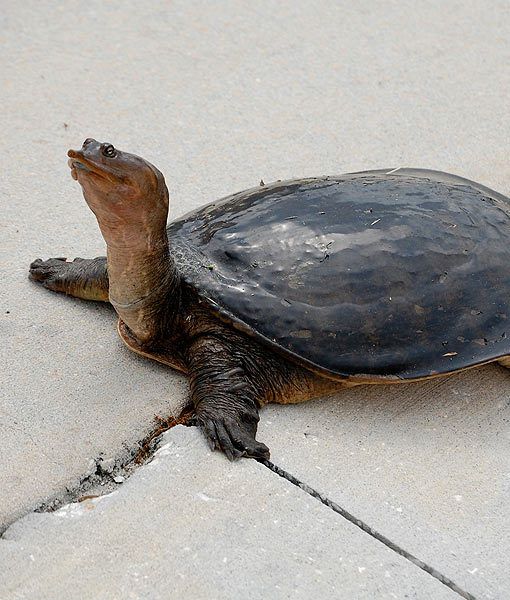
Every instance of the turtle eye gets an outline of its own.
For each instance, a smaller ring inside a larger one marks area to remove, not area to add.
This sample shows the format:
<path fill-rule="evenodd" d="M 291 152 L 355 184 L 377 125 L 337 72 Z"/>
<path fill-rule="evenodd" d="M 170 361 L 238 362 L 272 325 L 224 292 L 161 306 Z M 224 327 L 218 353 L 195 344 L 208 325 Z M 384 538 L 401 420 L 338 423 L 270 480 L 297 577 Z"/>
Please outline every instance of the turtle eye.
<path fill-rule="evenodd" d="M 111 158 L 115 156 L 116 155 L 116 151 L 113 145 L 111 144 L 104 144 L 102 147 L 102 154 L 107 157 Z"/>

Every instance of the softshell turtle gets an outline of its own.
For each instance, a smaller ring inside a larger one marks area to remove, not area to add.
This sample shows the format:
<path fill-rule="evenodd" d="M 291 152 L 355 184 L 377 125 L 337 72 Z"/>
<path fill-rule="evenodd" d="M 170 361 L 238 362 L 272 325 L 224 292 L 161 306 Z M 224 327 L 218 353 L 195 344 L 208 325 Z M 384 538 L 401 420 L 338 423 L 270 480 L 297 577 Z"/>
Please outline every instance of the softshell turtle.
<path fill-rule="evenodd" d="M 35 260 L 30 267 L 30 277 L 49 289 L 89 300 L 109 301 L 119 315 L 118 330 L 128 348 L 188 374 L 197 419 L 212 447 L 223 450 L 231 460 L 240 456 L 269 457 L 267 446 L 255 440 L 259 407 L 270 402 L 299 402 L 352 385 L 394 383 L 433 377 L 495 361 L 510 367 L 510 199 L 479 184 L 450 174 L 422 169 L 388 169 L 279 182 L 238 193 L 195 210 L 167 226 L 169 198 L 163 175 L 148 161 L 88 138 L 80 149 L 67 152 L 72 175 L 81 185 L 87 203 L 95 215 L 107 246 L 107 257 L 69 261 L 63 259 Z"/>

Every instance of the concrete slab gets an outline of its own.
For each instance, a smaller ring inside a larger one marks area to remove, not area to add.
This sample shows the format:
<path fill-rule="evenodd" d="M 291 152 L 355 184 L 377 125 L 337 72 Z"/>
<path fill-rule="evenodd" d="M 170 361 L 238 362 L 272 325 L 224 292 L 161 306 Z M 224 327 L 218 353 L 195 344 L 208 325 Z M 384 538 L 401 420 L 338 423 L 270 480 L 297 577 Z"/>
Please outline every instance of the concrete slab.
<path fill-rule="evenodd" d="M 510 588 L 510 404 L 508 400 L 509 372 L 501 367 L 489 366 L 443 379 L 404 385 L 358 387 L 332 398 L 296 406 L 270 407 L 263 411 L 258 438 L 269 446 L 275 463 L 343 507 L 393 541 L 438 569 L 480 599 L 497 599 L 509 597 Z"/>
<path fill-rule="evenodd" d="M 50 295 L 26 283 L 27 248 L 24 260 L 13 251 L 12 259 L 16 264 L 9 265 L 3 289 L 3 334 L 6 338 L 2 362 L 4 377 L 0 407 L 0 435 L 2 450 L 0 457 L 0 527 L 49 498 L 77 486 L 80 480 L 96 471 L 98 463 L 103 460 L 123 461 L 127 459 L 131 450 L 153 425 L 155 414 L 167 415 L 176 414 L 187 392 L 187 384 L 184 379 L 155 364 L 135 358 L 123 346 L 116 333 L 114 312 L 109 308 Z"/>
<path fill-rule="evenodd" d="M 310 598 L 453 599 L 459 596 L 401 557 L 389 550 L 309 496 L 252 460 L 230 465 L 223 456 L 207 451 L 198 430 L 180 426 L 168 432 L 153 462 L 141 468 L 117 491 L 109 495 L 66 506 L 53 514 L 31 514 L 11 526 L 0 541 L 0 595 L 3 600 L 116 599 L 220 598 L 225 599 Z"/>

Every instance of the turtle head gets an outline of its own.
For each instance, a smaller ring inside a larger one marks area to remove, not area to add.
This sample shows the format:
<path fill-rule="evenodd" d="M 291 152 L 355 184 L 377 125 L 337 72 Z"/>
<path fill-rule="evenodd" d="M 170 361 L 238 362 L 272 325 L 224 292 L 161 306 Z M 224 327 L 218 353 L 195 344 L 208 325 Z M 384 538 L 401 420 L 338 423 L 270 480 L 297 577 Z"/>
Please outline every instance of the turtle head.
<path fill-rule="evenodd" d="M 98 219 L 99 225 L 107 243 L 126 245 L 157 237 L 165 227 L 168 213 L 168 192 L 163 176 L 159 170 L 141 157 L 118 150 L 111 144 L 106 142 L 102 143 L 87 137 L 80 150 L 69 150 L 68 154 L 72 177 L 79 182 L 82 187 L 85 200 Z"/>

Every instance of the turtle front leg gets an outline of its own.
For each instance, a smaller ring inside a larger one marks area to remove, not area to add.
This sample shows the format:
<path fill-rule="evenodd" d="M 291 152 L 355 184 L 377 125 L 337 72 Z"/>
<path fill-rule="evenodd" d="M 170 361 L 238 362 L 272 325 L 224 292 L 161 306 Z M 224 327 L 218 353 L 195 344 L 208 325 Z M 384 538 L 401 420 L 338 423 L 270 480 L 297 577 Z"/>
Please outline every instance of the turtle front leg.
<path fill-rule="evenodd" d="M 51 258 L 45 261 L 37 259 L 31 263 L 29 270 L 29 278 L 50 290 L 67 294 L 82 299 L 109 302 L 109 283 L 105 256 L 92 259 L 75 258 L 73 262 L 69 262 L 64 258 Z"/>
<path fill-rule="evenodd" d="M 247 371 L 243 360 L 235 346 L 217 337 L 199 337 L 190 347 L 188 360 L 192 401 L 195 407 L 196 418 L 212 449 L 222 450 L 231 461 L 243 456 L 257 458 L 269 458 L 269 449 L 255 439 L 259 418 L 258 409 L 264 402 L 263 395 Z"/>
<path fill-rule="evenodd" d="M 203 322 L 198 314 L 198 325 L 192 325 L 187 333 L 192 340 L 186 352 L 186 361 L 196 418 L 212 448 L 224 451 L 231 461 L 242 456 L 269 459 L 269 448 L 256 440 L 259 408 L 268 403 L 297 403 L 342 390 L 355 384 L 348 381 L 335 381 L 318 376 L 279 355 L 253 338 L 237 332 L 229 327 L 206 318 Z"/>

